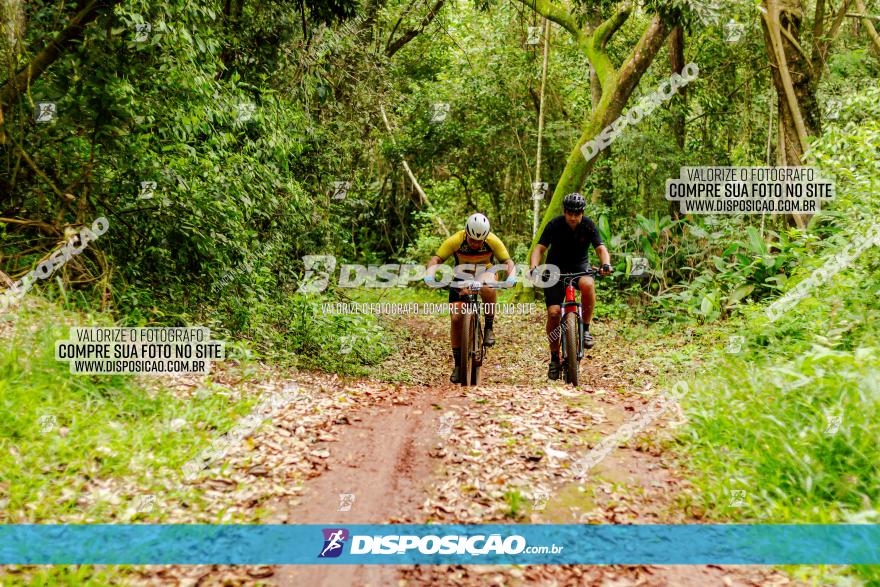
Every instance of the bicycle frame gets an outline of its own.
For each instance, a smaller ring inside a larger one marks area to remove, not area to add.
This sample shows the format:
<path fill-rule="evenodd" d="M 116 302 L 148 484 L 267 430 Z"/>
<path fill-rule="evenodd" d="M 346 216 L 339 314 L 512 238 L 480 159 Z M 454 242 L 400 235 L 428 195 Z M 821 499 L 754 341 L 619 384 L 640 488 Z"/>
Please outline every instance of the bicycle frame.
<path fill-rule="evenodd" d="M 578 318 L 577 347 L 577 360 L 580 361 L 583 357 L 584 353 L 583 342 L 583 334 L 584 328 L 581 305 L 578 299 L 578 293 L 579 289 L 576 285 L 580 278 L 584 276 L 596 276 L 596 271 L 592 269 L 584 272 L 565 274 L 561 274 L 560 277 L 565 284 L 565 295 L 563 305 L 563 313 L 560 320 L 561 338 L 561 350 L 563 362 L 566 357 L 566 338 L 571 333 L 567 333 L 564 327 L 566 314 L 576 313 Z"/>
<path fill-rule="evenodd" d="M 566 337 L 571 334 L 566 332 L 564 326 L 565 322 L 564 317 L 570 313 L 576 313 L 578 317 L 577 348 L 577 360 L 580 361 L 583 357 L 583 322 L 581 310 L 581 305 L 577 297 L 578 288 L 576 288 L 574 284 L 580 277 L 570 277 L 565 279 L 565 296 L 563 304 L 563 313 L 560 321 L 561 335 L 561 349 L 563 360 L 566 356 Z"/>

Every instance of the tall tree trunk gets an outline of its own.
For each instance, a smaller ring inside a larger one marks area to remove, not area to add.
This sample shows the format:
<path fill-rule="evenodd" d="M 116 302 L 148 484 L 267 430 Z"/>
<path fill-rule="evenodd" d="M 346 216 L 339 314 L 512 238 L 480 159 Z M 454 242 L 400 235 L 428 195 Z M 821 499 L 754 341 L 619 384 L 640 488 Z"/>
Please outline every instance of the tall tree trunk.
<path fill-rule="evenodd" d="M 787 166 L 799 166 L 804 164 L 804 154 L 809 146 L 808 137 L 818 135 L 822 130 L 816 91 L 816 81 L 810 61 L 800 43 L 800 33 L 803 17 L 801 0 L 762 0 L 762 21 L 765 41 L 771 66 L 773 81 L 779 101 L 779 140 L 780 158 Z M 803 229 L 807 222 L 802 214 L 791 214 L 788 221 Z"/>
<path fill-rule="evenodd" d="M 633 48 L 620 67 L 616 67 L 607 49 L 607 45 L 612 37 L 625 23 L 634 9 L 634 4 L 625 0 L 610 17 L 597 26 L 584 27 L 578 18 L 561 5 L 549 0 L 518 0 L 523 4 L 548 19 L 558 24 L 573 36 L 576 45 L 588 59 L 598 78 L 601 88 L 601 97 L 581 126 L 581 135 L 572 148 L 536 235 L 529 250 L 534 249 L 544 228 L 550 220 L 562 212 L 562 200 L 567 193 L 581 191 L 587 177 L 595 165 L 596 157 L 587 159 L 582 151 L 582 147 L 618 118 L 643 75 L 661 48 L 669 32 L 669 22 L 658 14 L 654 15 Z"/>
<path fill-rule="evenodd" d="M 762 4 L 764 12 L 762 21 L 765 41 L 771 65 L 773 81 L 780 104 L 780 126 L 784 135 L 785 159 L 790 166 L 802 165 L 804 153 L 808 146 L 808 137 L 818 135 L 821 131 L 821 122 L 812 67 L 800 44 L 800 33 L 803 17 L 800 0 L 764 0 Z"/>
<path fill-rule="evenodd" d="M 686 104 L 687 86 L 684 86 L 678 89 L 678 95 L 672 100 L 671 104 L 673 108 L 673 132 L 679 149 L 684 150 L 686 135 L 685 120 L 686 112 L 685 108 Z M 677 25 L 671 31 L 669 37 L 669 56 L 671 72 L 681 74 L 685 66 L 684 57 L 684 33 L 682 25 Z"/>
<path fill-rule="evenodd" d="M 600 165 L 598 172 L 601 175 L 592 192 L 591 199 L 593 203 L 603 203 L 610 205 L 610 197 L 612 185 L 611 176 L 611 171 L 608 165 Z M 591 91 L 592 109 L 595 113 L 601 99 L 602 93 L 601 85 L 595 70 L 592 66 L 590 69 Z M 598 160 L 606 160 L 610 157 L 611 151 L 610 145 L 597 156 Z M 596 23 L 597 25 L 602 22 L 597 19 Z"/>
<path fill-rule="evenodd" d="M 672 130 L 679 150 L 683 153 L 686 141 L 687 85 L 678 89 L 677 95 L 670 101 L 673 115 L 672 124 Z M 684 52 L 684 31 L 682 25 L 677 25 L 670 32 L 668 44 L 670 66 L 672 73 L 682 74 L 685 65 Z M 680 207 L 676 202 L 668 201 L 669 213 L 672 218 L 680 217 Z"/>
<path fill-rule="evenodd" d="M 536 183 L 541 183 L 541 170 L 545 104 L 545 97 L 546 83 L 549 60 L 550 21 L 544 18 L 543 35 L 542 72 L 541 78 L 540 93 L 538 116 L 538 129 L 536 155 L 535 180 Z M 540 200 L 534 195 L 537 190 L 543 195 L 543 190 L 538 190 L 533 189 L 531 192 L 533 211 L 533 238 L 535 237 L 539 222 L 540 204 Z"/>

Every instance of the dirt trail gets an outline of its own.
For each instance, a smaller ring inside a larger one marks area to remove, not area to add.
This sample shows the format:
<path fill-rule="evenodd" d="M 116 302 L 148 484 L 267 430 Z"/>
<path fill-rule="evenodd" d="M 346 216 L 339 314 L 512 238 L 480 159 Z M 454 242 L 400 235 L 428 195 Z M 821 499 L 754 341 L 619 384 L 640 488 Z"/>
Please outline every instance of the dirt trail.
<path fill-rule="evenodd" d="M 401 333 L 400 352 L 378 367 L 370 378 L 354 380 L 300 372 L 292 380 L 300 385 L 303 393 L 283 408 L 230 462 L 235 488 L 252 487 L 242 499 L 269 505 L 268 523 L 339 525 L 363 523 L 697 523 L 702 520 L 686 506 L 692 489 L 677 471 L 675 461 L 661 449 L 680 415 L 669 411 L 635 438 L 623 441 L 580 481 L 572 473 L 572 465 L 625 423 L 644 412 L 656 398 L 655 380 L 658 369 L 650 360 L 663 349 L 664 341 L 647 342 L 643 334 L 612 322 L 596 324 L 597 347 L 586 356 L 581 367 L 581 388 L 546 381 L 547 358 L 542 312 L 530 316 L 500 317 L 496 325 L 497 346 L 490 351 L 482 388 L 463 388 L 449 383 L 448 317 L 407 317 L 394 320 Z M 763 567 L 681 566 L 373 566 L 313 566 L 182 568 L 164 568 L 165 579 L 201 585 L 254 584 L 256 579 L 275 585 L 598 585 L 619 587 L 633 585 L 791 585 L 783 574 Z M 340 494 L 353 494 L 350 510 L 340 511 Z M 226 496 L 216 495 L 217 504 L 237 494 L 230 488 Z M 314 550 L 317 559 L 320 543 L 302 546 Z M 146 580 L 148 585 L 173 582 Z"/>
<path fill-rule="evenodd" d="M 644 359 L 651 349 L 628 340 L 610 324 L 596 328 L 599 344 L 582 362 L 583 387 L 577 389 L 547 382 L 541 316 L 499 319 L 499 345 L 492 351 L 484 374 L 486 387 L 466 389 L 448 384 L 449 361 L 445 320 L 409 318 L 402 321 L 410 339 L 402 354 L 385 366 L 387 376 L 406 372 L 418 385 L 402 385 L 391 401 L 357 411 L 332 446 L 327 470 L 306 485 L 306 494 L 287 510 L 286 523 L 479 523 L 501 522 L 554 523 L 678 523 L 699 521 L 679 509 L 677 499 L 690 488 L 675 472 L 674 463 L 656 446 L 677 416 L 668 413 L 636 440 L 619 446 L 580 483 L 568 472 L 572 461 L 647 407 L 653 396 L 653 369 Z M 469 565 L 424 567 L 352 566 L 279 567 L 272 581 L 278 585 L 398 585 L 486 585 L 790 585 L 785 575 L 762 567 L 678 566 L 533 566 L 520 568 Z M 342 493 L 356 495 L 350 511 L 338 512 Z M 512 491 L 521 495 L 525 505 L 515 512 L 509 496 Z M 441 417 L 451 428 L 441 433 Z"/>

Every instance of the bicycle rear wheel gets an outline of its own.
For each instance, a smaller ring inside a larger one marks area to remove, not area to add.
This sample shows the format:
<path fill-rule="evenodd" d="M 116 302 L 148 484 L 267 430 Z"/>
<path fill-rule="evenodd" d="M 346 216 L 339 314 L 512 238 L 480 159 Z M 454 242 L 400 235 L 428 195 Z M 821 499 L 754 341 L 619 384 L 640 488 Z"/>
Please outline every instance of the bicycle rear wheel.
<path fill-rule="evenodd" d="M 582 334 L 580 333 L 578 316 L 576 312 L 568 312 L 564 318 L 565 348 L 565 362 L 566 378 L 568 382 L 575 386 L 579 385 L 578 372 L 579 363 L 578 358 L 578 337 Z"/>

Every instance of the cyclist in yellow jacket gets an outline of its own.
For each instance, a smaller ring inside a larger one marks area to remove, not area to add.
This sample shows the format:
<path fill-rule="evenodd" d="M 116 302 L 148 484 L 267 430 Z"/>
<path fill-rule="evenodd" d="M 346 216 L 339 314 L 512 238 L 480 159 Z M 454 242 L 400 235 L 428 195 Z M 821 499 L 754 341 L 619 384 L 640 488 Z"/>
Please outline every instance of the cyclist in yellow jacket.
<path fill-rule="evenodd" d="M 430 283 L 434 281 L 437 267 L 450 257 L 454 258 L 455 265 L 472 264 L 476 266 L 476 271 L 492 266 L 495 260 L 505 264 L 509 283 L 515 278 L 515 265 L 502 241 L 491 231 L 488 218 L 484 214 L 476 213 L 468 218 L 465 229 L 454 234 L 444 241 L 427 264 L 426 273 L 426 282 Z M 451 343 L 454 362 L 454 368 L 450 378 L 451 383 L 460 383 L 461 347 L 461 313 L 457 311 L 459 306 L 460 288 L 450 286 L 449 301 L 454 306 L 451 316 Z M 486 285 L 480 289 L 480 296 L 485 305 L 485 321 L 484 344 L 489 347 L 495 344 L 493 329 L 496 297 L 496 290 Z"/>

